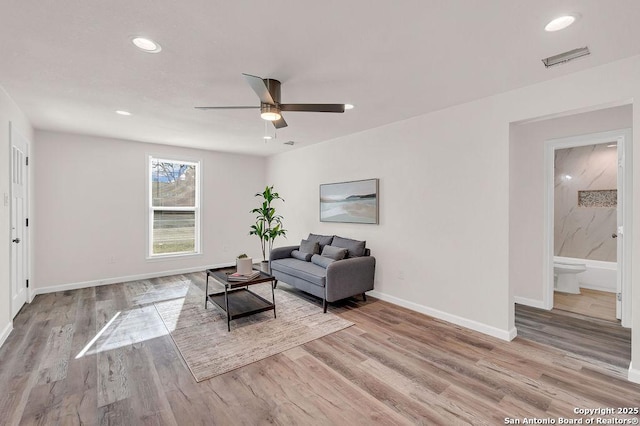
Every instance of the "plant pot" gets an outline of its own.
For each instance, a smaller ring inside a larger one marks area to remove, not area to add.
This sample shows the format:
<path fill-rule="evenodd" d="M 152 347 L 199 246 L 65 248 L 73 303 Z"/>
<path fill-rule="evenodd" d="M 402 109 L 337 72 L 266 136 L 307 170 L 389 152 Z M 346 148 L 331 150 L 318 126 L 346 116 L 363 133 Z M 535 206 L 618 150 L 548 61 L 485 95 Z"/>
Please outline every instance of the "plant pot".
<path fill-rule="evenodd" d="M 260 265 L 260 269 L 261 271 L 266 273 L 270 273 L 269 262 L 270 261 L 261 261 Z"/>
<path fill-rule="evenodd" d="M 236 261 L 237 272 L 241 274 L 250 274 L 252 271 L 253 266 L 252 262 L 252 258 L 248 257 L 249 258 L 238 258 Z"/>

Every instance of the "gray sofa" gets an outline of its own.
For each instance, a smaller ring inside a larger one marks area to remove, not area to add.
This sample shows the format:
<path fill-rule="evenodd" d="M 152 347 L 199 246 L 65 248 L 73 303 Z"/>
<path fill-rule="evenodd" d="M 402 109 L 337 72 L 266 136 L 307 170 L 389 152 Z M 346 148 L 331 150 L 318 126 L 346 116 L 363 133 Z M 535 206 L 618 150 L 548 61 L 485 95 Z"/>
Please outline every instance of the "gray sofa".
<path fill-rule="evenodd" d="M 302 240 L 300 245 L 275 248 L 270 253 L 270 265 L 271 273 L 276 279 L 276 286 L 279 280 L 322 299 L 324 312 L 327 312 L 327 302 L 333 302 L 357 295 L 362 295 L 366 301 L 365 292 L 374 289 L 375 258 L 370 255 L 370 250 L 365 247 L 365 242 L 334 236 L 310 234 L 306 240 Z"/>

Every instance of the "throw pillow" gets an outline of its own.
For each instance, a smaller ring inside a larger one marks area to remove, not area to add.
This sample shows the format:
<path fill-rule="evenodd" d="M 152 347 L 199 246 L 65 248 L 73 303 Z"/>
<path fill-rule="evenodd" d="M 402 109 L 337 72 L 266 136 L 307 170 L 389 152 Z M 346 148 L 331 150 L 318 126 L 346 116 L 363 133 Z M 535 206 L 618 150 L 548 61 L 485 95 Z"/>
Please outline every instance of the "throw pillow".
<path fill-rule="evenodd" d="M 321 256 L 329 258 L 335 260 L 341 260 L 345 258 L 347 251 L 346 249 L 342 248 L 335 247 L 328 245 L 326 245 L 323 250 Z"/>
<path fill-rule="evenodd" d="M 318 242 L 320 247 L 319 248 L 320 252 L 322 251 L 325 245 L 330 245 L 333 239 L 333 238 L 332 234 L 331 236 L 319 235 L 310 233 L 308 237 L 307 236 L 307 240 L 312 241 Z"/>
<path fill-rule="evenodd" d="M 296 259 L 308 262 L 310 261 L 313 255 L 312 253 L 308 253 L 302 252 L 298 250 L 293 250 L 291 253 L 291 257 L 296 258 Z"/>
<path fill-rule="evenodd" d="M 331 246 L 343 248 L 347 249 L 347 258 L 356 257 L 360 257 L 364 255 L 366 241 L 362 241 L 344 238 L 335 235 L 332 241 Z"/>
<path fill-rule="evenodd" d="M 311 257 L 311 262 L 316 265 L 326 268 L 332 263 L 336 260 L 316 254 Z"/>
<path fill-rule="evenodd" d="M 314 254 L 318 254 L 320 253 L 320 249 L 319 244 L 317 241 L 311 241 L 303 239 L 304 240 L 301 240 L 299 251 L 304 253 L 308 253 L 312 255 Z"/>

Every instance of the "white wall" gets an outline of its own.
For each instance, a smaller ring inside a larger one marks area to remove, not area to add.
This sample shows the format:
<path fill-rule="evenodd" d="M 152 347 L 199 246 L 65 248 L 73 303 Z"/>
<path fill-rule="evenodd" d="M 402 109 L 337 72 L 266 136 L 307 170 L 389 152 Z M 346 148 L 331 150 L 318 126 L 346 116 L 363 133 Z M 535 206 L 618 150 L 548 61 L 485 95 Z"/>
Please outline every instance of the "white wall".
<path fill-rule="evenodd" d="M 627 105 L 579 114 L 522 124 L 513 125 L 510 147 L 511 164 L 510 172 L 510 280 L 515 297 L 530 304 L 541 306 L 543 302 L 544 289 L 543 270 L 544 225 L 545 173 L 544 152 L 545 140 L 595 133 L 632 127 L 632 105 Z"/>
<path fill-rule="evenodd" d="M 512 290 L 509 285 L 510 233 L 510 124 L 528 119 L 616 104 L 640 97 L 640 56 L 628 59 L 389 125 L 270 158 L 268 166 L 268 178 L 288 200 L 283 211 L 292 241 L 311 231 L 365 238 L 377 259 L 376 291 L 385 298 L 504 337 L 510 335 L 514 324 Z M 380 177 L 381 222 L 379 226 L 322 224 L 318 220 L 318 183 Z M 633 289 L 640 294 L 640 233 L 634 233 L 633 237 Z M 640 366 L 640 315 L 634 315 L 633 361 Z M 634 173 L 635 194 L 640 193 L 640 173 Z M 634 111 L 634 125 L 640 129 L 640 113 Z M 634 211 L 640 211 L 640 195 L 634 198 Z M 633 228 L 640 229 L 640 215 L 635 214 Z M 640 171 L 640 154 L 634 157 L 634 168 Z M 640 296 L 634 299 L 634 310 L 640 313 Z M 640 153 L 640 141 L 636 138 L 634 152 Z M 543 252 L 541 243 L 535 252 Z"/>
<path fill-rule="evenodd" d="M 265 187 L 265 159 L 260 157 L 237 155 L 81 135 L 36 131 L 33 160 L 34 200 L 32 220 L 35 245 L 33 284 L 38 293 L 93 284 L 115 282 L 138 277 L 192 269 L 202 270 L 207 266 L 233 262 L 237 255 L 244 252 L 257 258 L 261 256 L 258 238 L 247 235 L 254 218 L 249 212 L 257 204 L 253 195 Z M 202 160 L 202 255 L 162 260 L 146 260 L 147 240 L 146 163 L 149 154 L 162 156 Z M 115 257 L 115 263 L 109 263 L 110 257 Z"/>
<path fill-rule="evenodd" d="M 10 192 L 10 130 L 11 126 L 29 140 L 33 140 L 33 130 L 26 117 L 4 90 L 0 86 L 0 345 L 4 341 L 11 329 L 12 319 L 11 310 L 10 263 L 10 211 L 9 206 L 4 204 L 5 195 L 8 199 Z"/>
<path fill-rule="evenodd" d="M 270 158 L 268 177 L 288 202 L 283 211 L 290 242 L 296 243 L 309 232 L 337 235 L 365 240 L 377 260 L 374 295 L 508 339 L 511 326 L 507 322 L 508 301 L 506 268 L 487 266 L 506 264 L 508 255 L 508 192 L 508 126 L 492 117 L 493 99 L 463 105 Z M 379 177 L 380 225 L 320 223 L 318 215 L 318 184 Z M 486 299 L 487 293 L 492 295 L 493 303 L 475 303 Z"/>

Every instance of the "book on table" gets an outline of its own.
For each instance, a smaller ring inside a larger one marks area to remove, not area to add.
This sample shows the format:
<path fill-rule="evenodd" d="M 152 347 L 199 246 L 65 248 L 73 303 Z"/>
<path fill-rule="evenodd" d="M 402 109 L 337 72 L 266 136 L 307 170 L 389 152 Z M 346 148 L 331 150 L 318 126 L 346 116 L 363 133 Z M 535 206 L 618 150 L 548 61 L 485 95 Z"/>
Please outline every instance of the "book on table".
<path fill-rule="evenodd" d="M 260 275 L 260 271 L 252 271 L 251 273 L 247 274 L 242 274 L 237 272 L 230 274 L 227 275 L 227 280 L 229 281 L 240 282 L 252 280 Z"/>

